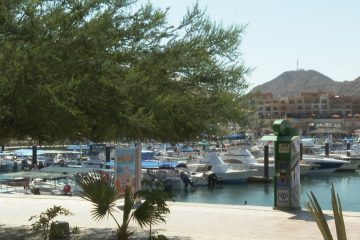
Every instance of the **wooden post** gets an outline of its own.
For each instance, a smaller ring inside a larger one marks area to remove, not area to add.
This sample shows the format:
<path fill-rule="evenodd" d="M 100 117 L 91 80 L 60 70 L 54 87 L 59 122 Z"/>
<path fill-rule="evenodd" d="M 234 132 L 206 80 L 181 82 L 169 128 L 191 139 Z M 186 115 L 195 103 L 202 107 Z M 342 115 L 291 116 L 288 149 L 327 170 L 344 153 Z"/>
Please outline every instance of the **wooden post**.
<path fill-rule="evenodd" d="M 328 158 L 330 152 L 329 149 L 329 143 L 325 143 L 325 154 Z"/>
<path fill-rule="evenodd" d="M 37 146 L 32 146 L 32 164 L 35 165 L 37 164 Z"/>
<path fill-rule="evenodd" d="M 106 146 L 105 149 L 105 155 L 106 163 L 109 163 L 111 159 L 110 160 L 111 156 L 110 158 L 111 152 L 111 148 L 110 146 Z M 110 169 L 110 166 L 108 165 L 106 165 L 106 169 Z"/>
<path fill-rule="evenodd" d="M 269 178 L 269 147 L 270 146 L 266 145 L 264 147 L 264 178 Z"/>
<path fill-rule="evenodd" d="M 136 152 L 135 169 L 135 180 L 136 182 L 135 191 L 137 191 L 141 190 L 141 158 L 142 144 L 138 142 Z"/>

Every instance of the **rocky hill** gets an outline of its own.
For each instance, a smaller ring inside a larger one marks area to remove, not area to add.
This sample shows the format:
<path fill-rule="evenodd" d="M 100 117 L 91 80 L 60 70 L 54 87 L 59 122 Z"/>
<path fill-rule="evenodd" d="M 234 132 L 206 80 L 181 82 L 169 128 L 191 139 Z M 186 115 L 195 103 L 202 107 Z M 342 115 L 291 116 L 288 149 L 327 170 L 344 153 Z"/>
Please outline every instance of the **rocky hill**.
<path fill-rule="evenodd" d="M 360 96 L 360 77 L 352 81 L 339 82 L 335 81 L 328 77 L 316 71 L 312 70 L 299 70 L 297 71 L 288 71 L 283 73 L 274 79 L 270 81 L 258 86 L 253 89 L 253 91 L 260 92 L 270 92 L 277 96 L 297 96 L 301 92 L 320 91 L 333 92 L 339 95 L 355 96 Z"/>

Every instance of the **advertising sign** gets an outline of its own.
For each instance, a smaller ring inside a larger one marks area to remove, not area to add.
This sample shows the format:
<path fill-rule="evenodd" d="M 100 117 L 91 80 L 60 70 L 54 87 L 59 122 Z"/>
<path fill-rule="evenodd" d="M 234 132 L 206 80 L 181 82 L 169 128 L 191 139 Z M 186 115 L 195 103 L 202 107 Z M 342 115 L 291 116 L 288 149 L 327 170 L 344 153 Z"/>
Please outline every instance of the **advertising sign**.
<path fill-rule="evenodd" d="M 132 189 L 134 192 L 136 185 L 136 179 L 135 181 L 136 169 L 135 165 L 136 159 L 136 148 L 116 148 L 115 151 L 115 160 L 114 164 L 115 168 L 115 177 L 116 185 L 121 194 L 124 194 L 126 185 L 129 185 Z"/>
<path fill-rule="evenodd" d="M 290 195 L 288 190 L 277 190 L 277 207 L 288 207 L 290 204 Z"/>

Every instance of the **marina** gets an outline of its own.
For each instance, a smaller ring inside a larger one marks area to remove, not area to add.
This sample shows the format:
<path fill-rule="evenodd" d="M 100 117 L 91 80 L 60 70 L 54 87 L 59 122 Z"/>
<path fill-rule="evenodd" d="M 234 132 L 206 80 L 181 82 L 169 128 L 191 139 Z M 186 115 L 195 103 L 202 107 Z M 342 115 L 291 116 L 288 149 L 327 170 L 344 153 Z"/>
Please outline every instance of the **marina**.
<path fill-rule="evenodd" d="M 175 192 L 175 200 L 181 202 L 196 203 L 219 204 L 242 205 L 267 206 L 271 208 L 274 204 L 274 187 L 273 183 L 244 183 L 242 184 L 228 184 L 218 185 L 214 188 L 203 187 L 199 187 L 194 191 L 179 191 Z M 323 209 L 331 210 L 331 184 L 333 184 L 340 197 L 344 211 L 351 211 L 360 212 L 360 196 L 358 193 L 360 182 L 360 171 L 354 172 L 337 172 L 329 174 L 324 174 L 320 176 L 305 176 L 301 177 L 301 204 L 304 209 L 304 202 L 308 201 L 308 194 L 312 191 L 317 197 Z"/>
<path fill-rule="evenodd" d="M 176 156 L 176 149 L 169 149 L 169 153 L 158 154 L 154 151 L 144 150 L 142 156 L 142 162 L 143 174 L 153 172 L 153 177 L 167 183 L 172 182 L 168 189 L 174 193 L 175 201 L 191 203 L 220 204 L 264 206 L 270 207 L 274 205 L 274 185 L 273 181 L 247 181 L 251 177 L 264 177 L 264 163 L 260 159 L 256 159 L 249 150 L 238 146 L 237 150 L 221 152 L 213 151 L 206 155 L 187 146 L 182 147 L 178 149 L 187 149 Z M 112 173 L 114 166 L 113 153 L 110 154 L 110 161 L 106 161 L 106 154 L 100 151 L 97 157 L 92 156 L 91 158 L 79 151 L 79 147 L 73 146 L 71 151 L 61 150 L 40 150 L 40 156 L 47 156 L 45 164 L 49 161 L 52 165 L 39 170 L 28 172 L 17 171 L 13 173 L 9 167 L 7 173 L 0 173 L 0 192 L 7 193 L 32 193 L 25 189 L 24 185 L 28 184 L 30 188 L 38 188 L 40 194 L 62 195 L 65 185 L 70 185 L 71 194 L 78 195 L 81 190 L 76 183 L 76 175 L 84 172 L 96 170 Z M 331 183 L 334 185 L 342 200 L 344 211 L 360 211 L 360 196 L 356 195 L 357 190 L 360 183 L 360 174 L 359 170 L 343 171 L 334 171 L 346 162 L 338 158 L 326 158 L 320 153 L 316 155 L 304 155 L 308 162 L 301 165 L 301 206 L 304 207 L 304 202 L 308 200 L 307 193 L 314 192 L 324 209 L 331 209 L 330 194 Z M 18 153 L 20 159 L 31 158 L 31 150 L 16 150 L 12 153 L 6 152 L 4 156 L 10 156 L 13 160 Z M 271 159 L 268 169 L 269 173 L 269 180 L 274 176 L 274 164 Z M 208 176 L 213 173 L 218 181 L 209 186 Z M 322 166 L 317 162 L 325 163 L 333 168 L 319 171 L 318 166 Z M 184 176 L 188 176 L 189 181 L 194 181 L 192 186 L 185 188 Z M 85 155 L 81 164 L 70 164 L 80 160 L 79 155 Z M 90 159 L 96 163 L 95 165 L 88 165 Z M 85 144 L 82 149 L 90 149 Z M 50 160 L 49 155 L 58 160 Z M 312 170 L 311 163 L 316 167 Z M 7 162 L 12 161 L 8 157 Z M 337 164 L 334 168 L 333 162 Z M 76 157 L 70 160 L 71 156 Z M 208 160 L 206 156 L 211 156 Z M 64 164 L 68 160 L 69 164 Z"/>
<path fill-rule="evenodd" d="M 355 229 L 358 222 L 360 209 L 360 196 L 356 193 L 360 182 L 360 173 L 357 151 L 350 152 L 349 144 L 345 155 L 338 152 L 332 156 L 331 151 L 342 151 L 325 144 L 324 151 L 312 138 L 314 154 L 304 154 L 304 143 L 293 128 L 289 127 L 286 121 L 280 120 L 273 123 L 277 135 L 264 136 L 261 140 L 271 139 L 262 148 L 258 146 L 262 142 L 237 141 L 220 144 L 212 142 L 205 145 L 191 144 L 164 145 L 159 147 L 145 144 L 108 146 L 100 143 L 89 147 L 87 152 L 83 151 L 68 152 L 64 150 L 41 150 L 38 158 L 35 147 L 26 154 L 21 151 L 4 152 L 2 160 L 5 160 L 3 171 L 0 175 L 0 202 L 6 203 L 11 197 L 16 203 L 10 204 L 12 212 L 16 212 L 15 205 L 20 202 L 31 202 L 38 205 L 45 199 L 52 199 L 52 203 L 61 201 L 61 206 L 69 207 L 76 213 L 84 216 L 89 214 L 89 205 L 83 205 L 83 194 L 89 189 L 82 181 L 83 177 L 91 176 L 99 182 L 108 181 L 113 186 L 117 194 L 122 194 L 132 188 L 137 190 L 171 192 L 174 199 L 166 202 L 171 209 L 165 225 L 158 225 L 160 231 L 175 238 L 187 236 L 185 229 L 191 227 L 190 239 L 219 239 L 219 236 L 226 236 L 226 239 L 238 239 L 239 233 L 245 239 L 264 239 L 258 233 L 258 225 L 281 224 L 270 229 L 281 234 L 282 238 L 277 234 L 266 239 L 287 239 L 296 237 L 292 230 L 283 231 L 282 223 L 291 224 L 297 229 L 307 229 L 299 239 L 318 239 L 319 232 L 305 206 L 309 199 L 308 194 L 314 193 L 326 215 L 330 213 L 333 206 L 331 200 L 331 190 L 333 185 L 342 202 L 342 208 L 348 228 Z M 81 219 L 78 216 L 69 220 L 69 224 L 81 226 L 88 231 L 88 217 Z M 232 229 L 217 231 L 216 227 L 219 220 Z M 127 197 L 115 200 L 117 207 L 122 208 L 125 204 Z M 91 189 L 102 190 L 111 185 L 92 185 Z M 6 219 L 18 226 L 22 219 Z M 239 224 L 247 227 L 242 231 L 238 231 Z M 145 231 L 135 232 L 138 239 Z M 79 206 L 74 210 L 73 202 L 78 202 Z M 100 225 L 96 225 L 96 229 L 102 232 Z M 146 203 L 147 199 L 142 199 L 140 204 Z M 191 222 L 179 226 L 179 222 Z M 89 239 L 84 235 L 78 239 Z M 110 239 L 112 232 L 106 232 Z M 258 150 L 254 152 L 255 145 Z M 119 215 L 126 213 L 121 211 Z M 353 148 L 358 144 L 354 143 Z"/>

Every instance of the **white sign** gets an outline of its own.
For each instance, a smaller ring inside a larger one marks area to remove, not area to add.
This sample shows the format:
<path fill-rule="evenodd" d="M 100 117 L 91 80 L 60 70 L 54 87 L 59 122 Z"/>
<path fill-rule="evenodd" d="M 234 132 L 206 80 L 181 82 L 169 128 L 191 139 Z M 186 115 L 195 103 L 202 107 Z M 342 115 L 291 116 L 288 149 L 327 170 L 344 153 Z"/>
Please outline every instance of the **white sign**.
<path fill-rule="evenodd" d="M 291 146 L 290 143 L 280 143 L 279 146 L 279 153 L 290 153 Z"/>

